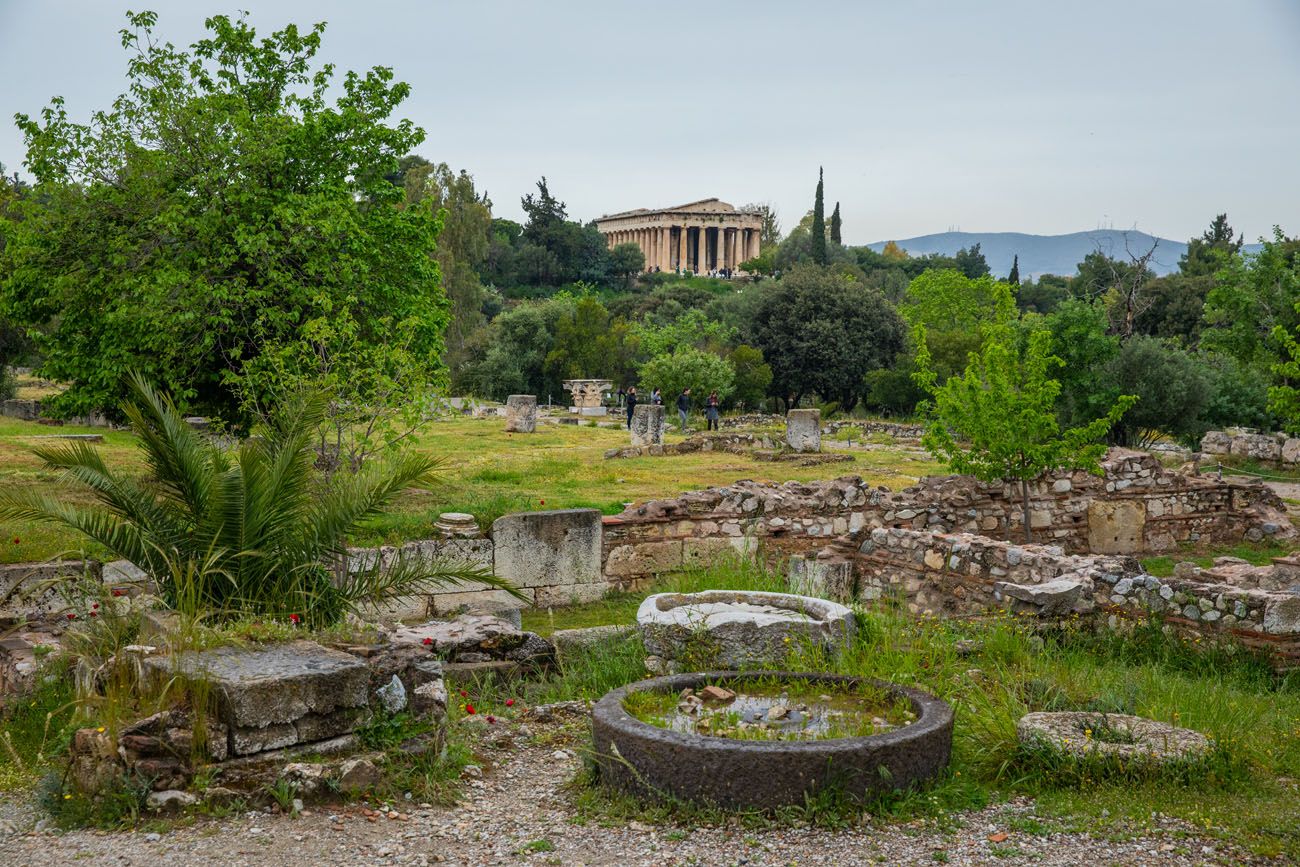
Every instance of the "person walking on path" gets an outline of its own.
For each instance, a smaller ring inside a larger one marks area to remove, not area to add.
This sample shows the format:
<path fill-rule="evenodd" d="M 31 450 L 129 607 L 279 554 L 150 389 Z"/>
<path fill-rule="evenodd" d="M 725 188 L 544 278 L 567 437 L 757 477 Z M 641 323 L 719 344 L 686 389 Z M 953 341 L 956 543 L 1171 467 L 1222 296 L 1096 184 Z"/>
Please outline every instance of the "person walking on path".
<path fill-rule="evenodd" d="M 630 431 L 631 422 L 633 417 L 635 407 L 637 403 L 637 399 L 635 385 L 628 388 L 626 396 L 627 427 Z"/>
<path fill-rule="evenodd" d="M 690 387 L 683 389 L 677 399 L 676 403 L 679 414 L 682 432 L 686 433 L 688 416 L 691 406 Z"/>
<path fill-rule="evenodd" d="M 719 430 L 719 422 L 720 416 L 718 395 L 716 390 L 710 393 L 706 401 L 706 409 L 707 429 L 714 431 Z"/>

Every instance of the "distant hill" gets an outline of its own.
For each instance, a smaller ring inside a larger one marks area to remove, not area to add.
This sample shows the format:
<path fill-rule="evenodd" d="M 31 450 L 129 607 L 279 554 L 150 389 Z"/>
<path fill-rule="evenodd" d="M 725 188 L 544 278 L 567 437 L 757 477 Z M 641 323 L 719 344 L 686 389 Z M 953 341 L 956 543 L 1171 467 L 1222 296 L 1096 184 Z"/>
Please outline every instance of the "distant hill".
<path fill-rule="evenodd" d="M 896 240 L 897 245 L 912 255 L 940 254 L 953 255 L 960 249 L 979 244 L 994 276 L 1005 277 L 1010 271 L 1014 256 L 1018 255 L 1020 273 L 1023 278 L 1036 277 L 1044 274 L 1073 275 L 1079 262 L 1089 253 L 1098 249 L 1115 258 L 1126 260 L 1125 244 L 1137 257 L 1146 252 L 1155 240 L 1159 242 L 1151 267 L 1158 274 L 1167 274 L 1177 270 L 1179 260 L 1187 250 L 1187 243 L 1151 236 L 1140 231 L 1097 230 L 1060 235 L 1039 235 L 1010 232 L 979 233 L 975 232 L 949 232 Z M 867 246 L 877 251 L 881 251 L 887 242 L 882 241 Z M 1260 245 L 1246 245 L 1245 250 L 1251 252 L 1258 250 Z"/>

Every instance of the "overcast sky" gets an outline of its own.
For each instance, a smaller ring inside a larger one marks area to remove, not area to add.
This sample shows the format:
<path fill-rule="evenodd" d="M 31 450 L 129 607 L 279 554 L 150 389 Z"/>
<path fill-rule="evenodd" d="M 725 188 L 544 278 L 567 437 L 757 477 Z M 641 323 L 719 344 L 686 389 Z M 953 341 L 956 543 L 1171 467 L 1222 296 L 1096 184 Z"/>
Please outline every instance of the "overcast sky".
<path fill-rule="evenodd" d="M 383 0 L 187 0 L 0 0 L 0 162 L 18 169 L 25 148 L 11 121 L 14 112 L 37 113 L 53 95 L 63 95 L 72 116 L 81 121 L 124 89 L 126 57 L 117 40 L 127 7 L 160 12 L 159 33 L 179 45 L 200 37 L 205 15 L 247 7 L 258 29 L 328 21 L 322 55 L 343 70 L 388 65 L 414 89 L 402 113 L 427 130 L 423 156 L 469 170 L 491 195 L 498 216 L 519 218 L 519 199 L 543 173 L 574 218 L 716 196 L 736 204 L 769 200 L 788 228 L 811 206 L 818 164 L 826 168 L 827 211 L 841 201 L 846 243 L 863 243 L 954 229 L 1058 234 L 1110 225 L 1181 239 L 1200 233 L 1218 211 L 1251 241 L 1278 223 L 1292 235 L 1300 231 L 1300 0 L 1090 0 L 1086 3 L 1033 0 L 845 2 L 631 2 Z"/>

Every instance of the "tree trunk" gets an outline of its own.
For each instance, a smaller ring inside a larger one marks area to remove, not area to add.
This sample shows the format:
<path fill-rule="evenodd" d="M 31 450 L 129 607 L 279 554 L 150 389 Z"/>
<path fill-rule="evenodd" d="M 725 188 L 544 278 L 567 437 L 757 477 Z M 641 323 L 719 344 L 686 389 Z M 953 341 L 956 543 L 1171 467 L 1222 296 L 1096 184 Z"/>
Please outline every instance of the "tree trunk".
<path fill-rule="evenodd" d="M 1026 543 L 1031 543 L 1030 508 L 1028 480 L 1021 478 L 1022 505 L 1023 511 L 1023 523 Z"/>

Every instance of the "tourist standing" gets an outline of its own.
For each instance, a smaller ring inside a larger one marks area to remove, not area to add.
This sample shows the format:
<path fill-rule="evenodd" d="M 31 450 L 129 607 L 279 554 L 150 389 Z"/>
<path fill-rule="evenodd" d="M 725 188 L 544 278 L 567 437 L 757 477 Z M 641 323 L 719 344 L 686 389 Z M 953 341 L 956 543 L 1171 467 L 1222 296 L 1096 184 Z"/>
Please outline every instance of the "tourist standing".
<path fill-rule="evenodd" d="M 682 432 L 686 433 L 688 415 L 691 407 L 690 388 L 684 388 L 677 399 L 677 409 L 678 409 Z"/>
<path fill-rule="evenodd" d="M 656 406 L 663 405 L 663 398 L 660 388 L 657 387 L 652 390 L 651 403 Z"/>
<path fill-rule="evenodd" d="M 720 417 L 718 393 L 714 390 L 709 395 L 706 401 L 706 411 L 707 429 L 715 431 L 719 429 L 719 419 Z"/>
<path fill-rule="evenodd" d="M 635 407 L 637 403 L 637 399 L 635 386 L 630 386 L 627 391 L 626 398 L 627 428 L 630 430 L 632 420 Z"/>

